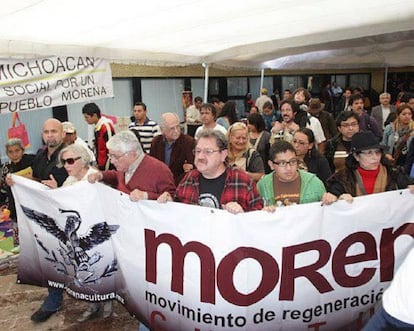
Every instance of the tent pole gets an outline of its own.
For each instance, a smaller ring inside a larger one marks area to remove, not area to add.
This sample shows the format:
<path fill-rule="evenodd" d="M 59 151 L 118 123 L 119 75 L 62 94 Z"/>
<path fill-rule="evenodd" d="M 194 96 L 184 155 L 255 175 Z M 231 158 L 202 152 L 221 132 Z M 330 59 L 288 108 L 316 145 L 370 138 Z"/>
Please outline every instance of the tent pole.
<path fill-rule="evenodd" d="M 387 87 L 388 71 L 388 66 L 385 67 L 384 80 L 384 91 L 382 92 L 387 92 Z"/>
<path fill-rule="evenodd" d="M 208 91 L 209 73 L 209 65 L 205 63 L 203 63 L 202 66 L 204 67 L 205 71 L 205 75 L 204 92 L 204 97 L 203 99 L 206 104 L 207 102 L 208 95 Z"/>
<path fill-rule="evenodd" d="M 261 69 L 261 74 L 260 85 L 259 96 L 261 95 L 261 91 L 263 87 L 264 79 L 264 68 Z"/>

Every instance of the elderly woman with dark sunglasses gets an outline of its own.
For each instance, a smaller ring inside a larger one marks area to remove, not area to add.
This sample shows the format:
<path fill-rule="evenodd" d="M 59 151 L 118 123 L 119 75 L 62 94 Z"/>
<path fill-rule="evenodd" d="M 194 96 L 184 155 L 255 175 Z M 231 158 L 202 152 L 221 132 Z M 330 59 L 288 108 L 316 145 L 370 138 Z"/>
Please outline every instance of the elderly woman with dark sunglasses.
<path fill-rule="evenodd" d="M 327 183 L 327 191 L 342 199 L 352 203 L 353 197 L 399 189 L 409 188 L 414 193 L 413 179 L 408 176 L 398 167 L 392 167 L 389 160 L 386 159 L 383 152 L 383 147 L 379 144 L 377 139 L 371 131 L 362 131 L 353 135 L 351 142 L 351 153 L 346 160 L 345 167 L 330 177 Z"/>
<path fill-rule="evenodd" d="M 82 180 L 87 180 L 88 175 L 97 172 L 98 170 L 90 166 L 91 160 L 90 156 L 87 150 L 82 146 L 73 144 L 66 147 L 61 150 L 58 156 L 58 167 L 64 167 L 68 174 L 69 175 L 65 181 L 61 186 L 68 186 Z M 58 184 L 51 175 L 51 180 L 48 181 L 48 186 L 52 188 L 57 188 Z"/>
<path fill-rule="evenodd" d="M 90 166 L 91 162 L 90 154 L 86 148 L 79 145 L 73 144 L 68 146 L 61 150 L 58 157 L 59 164 L 63 166 L 69 175 L 65 181 L 62 186 L 66 186 L 71 185 L 79 181 L 83 180 L 87 180 L 88 174 L 96 173 L 98 170 Z"/>

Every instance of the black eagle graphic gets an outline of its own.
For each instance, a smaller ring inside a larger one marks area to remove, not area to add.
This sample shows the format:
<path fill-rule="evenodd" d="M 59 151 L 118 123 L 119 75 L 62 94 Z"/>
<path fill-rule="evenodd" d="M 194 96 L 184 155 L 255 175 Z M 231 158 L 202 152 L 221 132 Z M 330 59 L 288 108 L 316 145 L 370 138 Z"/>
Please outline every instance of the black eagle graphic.
<path fill-rule="evenodd" d="M 82 221 L 78 212 L 73 210 L 66 210 L 58 209 L 62 213 L 67 213 L 65 228 L 62 230 L 56 223 L 54 219 L 45 214 L 21 205 L 24 214 L 59 240 L 60 247 L 59 252 L 63 259 L 65 264 L 60 263 L 62 268 L 57 270 L 68 274 L 67 269 L 65 265 L 73 265 L 75 272 L 75 280 L 81 285 L 88 283 L 95 282 L 101 278 L 109 276 L 116 270 L 117 263 L 115 259 L 105 270 L 103 274 L 97 277 L 92 267 L 96 263 L 103 257 L 98 251 L 91 256 L 86 252 L 110 239 L 112 235 L 118 230 L 119 225 L 109 225 L 105 222 L 101 222 L 91 226 L 86 234 L 81 236 L 77 233 Z M 56 254 L 52 251 L 52 258 L 46 258 L 59 264 Z M 50 255 L 48 251 L 40 240 L 36 238 L 37 242 L 46 253 Z"/>

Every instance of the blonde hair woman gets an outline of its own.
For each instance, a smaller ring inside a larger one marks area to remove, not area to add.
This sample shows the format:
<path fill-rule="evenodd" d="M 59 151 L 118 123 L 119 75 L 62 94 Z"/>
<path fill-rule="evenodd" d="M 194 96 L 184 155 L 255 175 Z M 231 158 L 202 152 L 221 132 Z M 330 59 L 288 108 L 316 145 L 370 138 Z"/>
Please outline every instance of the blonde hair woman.
<path fill-rule="evenodd" d="M 246 171 L 253 180 L 257 182 L 265 173 L 264 168 L 263 160 L 259 153 L 253 148 L 251 146 L 249 142 L 248 128 L 243 122 L 236 122 L 230 126 L 227 132 L 228 144 L 228 152 L 227 161 L 230 166 L 235 166 Z"/>

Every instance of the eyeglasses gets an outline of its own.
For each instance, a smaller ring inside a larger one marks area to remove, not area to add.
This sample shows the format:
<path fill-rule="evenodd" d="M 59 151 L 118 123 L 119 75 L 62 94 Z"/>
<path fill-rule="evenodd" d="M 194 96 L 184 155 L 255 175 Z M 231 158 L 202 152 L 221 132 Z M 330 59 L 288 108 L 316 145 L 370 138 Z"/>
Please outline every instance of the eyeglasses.
<path fill-rule="evenodd" d="M 286 167 L 288 165 L 292 167 L 297 165 L 298 164 L 298 160 L 297 159 L 293 159 L 289 161 L 283 161 L 285 160 L 279 161 L 273 161 L 272 159 L 272 163 L 278 166 L 282 167 Z"/>
<path fill-rule="evenodd" d="M 356 127 L 360 124 L 357 122 L 353 122 L 351 123 L 345 123 L 341 124 L 341 127 L 345 128 Z"/>
<path fill-rule="evenodd" d="M 221 152 L 221 150 L 219 149 L 215 150 L 210 148 L 206 148 L 204 149 L 194 149 L 193 152 L 194 155 L 198 155 L 202 153 L 209 156 L 216 152 Z"/>
<path fill-rule="evenodd" d="M 82 158 L 80 157 L 75 157 L 77 158 L 72 158 L 62 159 L 62 160 L 63 165 L 67 164 L 66 163 L 70 165 L 72 165 L 78 160 Z"/>
<path fill-rule="evenodd" d="M 116 155 L 111 154 L 107 154 L 107 155 L 109 159 L 117 161 L 118 160 L 124 156 L 125 155 L 129 153 L 130 152 L 126 152 L 118 156 Z"/>
<path fill-rule="evenodd" d="M 294 144 L 298 144 L 302 146 L 308 145 L 310 143 L 302 141 L 295 139 L 293 139 L 292 143 Z"/>
<path fill-rule="evenodd" d="M 375 156 L 373 155 L 377 156 L 382 154 L 382 151 L 378 149 L 374 149 L 376 150 L 368 150 L 360 151 L 359 154 L 362 154 L 368 156 Z"/>

